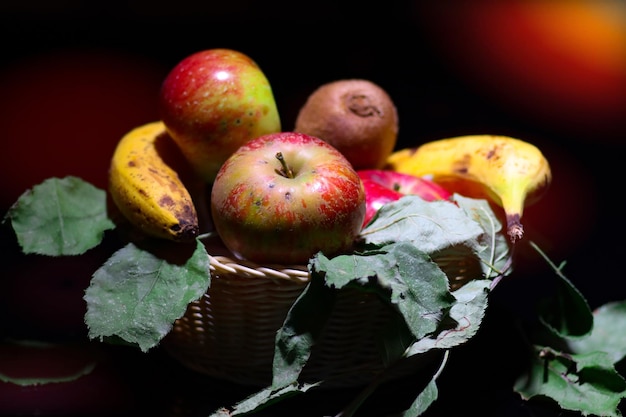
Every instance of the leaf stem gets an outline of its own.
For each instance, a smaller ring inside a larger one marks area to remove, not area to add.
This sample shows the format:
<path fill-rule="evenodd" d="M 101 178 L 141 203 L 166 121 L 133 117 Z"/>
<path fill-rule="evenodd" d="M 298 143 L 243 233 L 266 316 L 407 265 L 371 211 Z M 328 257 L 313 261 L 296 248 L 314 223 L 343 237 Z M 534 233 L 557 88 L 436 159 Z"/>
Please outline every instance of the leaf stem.
<path fill-rule="evenodd" d="M 383 381 L 384 372 L 380 374 L 372 381 L 349 403 L 347 407 L 342 410 L 337 414 L 333 417 L 352 417 L 369 396 L 372 394 Z"/>
<path fill-rule="evenodd" d="M 558 266 L 552 262 L 552 260 L 541 250 L 537 244 L 532 241 L 528 242 L 548 264 L 554 271 L 558 276 L 564 279 L 567 279 L 563 273 L 562 270 L 564 268 L 565 264 L 563 261 L 560 266 Z"/>
<path fill-rule="evenodd" d="M 365 401 L 377 388 L 381 383 L 386 382 L 384 378 L 391 368 L 387 368 L 386 370 L 378 374 L 375 379 L 368 384 L 351 402 L 350 404 L 339 413 L 333 417 L 353 417 L 356 412 Z M 449 349 L 445 349 L 442 360 L 438 368 L 435 372 L 432 378 L 432 381 L 436 381 L 443 371 L 448 360 L 449 354 Z M 402 365 L 402 361 L 394 363 L 396 365 Z"/>

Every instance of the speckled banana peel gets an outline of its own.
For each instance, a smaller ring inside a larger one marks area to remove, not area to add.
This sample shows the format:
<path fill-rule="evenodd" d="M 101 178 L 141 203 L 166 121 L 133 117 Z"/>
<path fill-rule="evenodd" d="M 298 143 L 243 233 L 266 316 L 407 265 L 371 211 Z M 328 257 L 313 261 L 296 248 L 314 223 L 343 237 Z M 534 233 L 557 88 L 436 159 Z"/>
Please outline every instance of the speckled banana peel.
<path fill-rule="evenodd" d="M 198 217 L 190 194 L 176 171 L 166 163 L 158 151 L 158 141 L 171 139 L 167 136 L 164 124 L 159 120 L 135 128 L 128 132 L 119 141 L 112 157 L 109 172 L 109 190 L 111 198 L 119 210 L 129 222 L 148 236 L 180 242 L 190 242 L 199 235 Z"/>
<path fill-rule="evenodd" d="M 429 178 L 453 192 L 475 198 L 487 198 L 502 207 L 506 215 L 507 231 L 510 240 L 514 243 L 523 237 L 523 228 L 521 221 L 524 207 L 537 201 L 546 191 L 552 180 L 552 174 L 548 161 L 537 147 L 525 141 L 507 136 L 491 135 L 468 135 L 441 139 L 426 143 L 417 147 L 398 150 L 387 158 L 388 168 L 400 172 Z"/>

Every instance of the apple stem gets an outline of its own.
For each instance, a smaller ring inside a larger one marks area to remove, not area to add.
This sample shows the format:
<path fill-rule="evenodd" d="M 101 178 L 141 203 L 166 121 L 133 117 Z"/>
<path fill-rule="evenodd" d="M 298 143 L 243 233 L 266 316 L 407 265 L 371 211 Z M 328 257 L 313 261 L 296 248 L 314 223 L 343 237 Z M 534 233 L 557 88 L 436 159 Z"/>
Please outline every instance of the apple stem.
<path fill-rule="evenodd" d="M 276 157 L 280 162 L 282 166 L 281 170 L 278 172 L 282 175 L 288 178 L 294 178 L 294 175 L 292 169 L 290 168 L 289 167 L 284 159 L 282 152 L 276 152 Z"/>

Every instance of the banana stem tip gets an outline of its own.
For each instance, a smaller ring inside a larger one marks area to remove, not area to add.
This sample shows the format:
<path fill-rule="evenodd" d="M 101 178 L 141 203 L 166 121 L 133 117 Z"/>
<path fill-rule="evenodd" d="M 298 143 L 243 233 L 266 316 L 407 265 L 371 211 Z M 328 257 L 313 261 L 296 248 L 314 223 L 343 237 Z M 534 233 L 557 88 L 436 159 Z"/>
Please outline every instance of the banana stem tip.
<path fill-rule="evenodd" d="M 523 226 L 520 221 L 520 214 L 513 214 L 511 215 L 507 215 L 507 233 L 512 243 L 515 243 L 523 237 Z"/>

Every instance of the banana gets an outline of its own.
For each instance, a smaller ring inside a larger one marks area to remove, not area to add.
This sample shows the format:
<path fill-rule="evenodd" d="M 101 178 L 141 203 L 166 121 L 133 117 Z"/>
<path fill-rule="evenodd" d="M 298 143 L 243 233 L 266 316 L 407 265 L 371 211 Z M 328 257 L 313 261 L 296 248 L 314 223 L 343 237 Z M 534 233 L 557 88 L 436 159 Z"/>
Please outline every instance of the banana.
<path fill-rule="evenodd" d="M 109 172 L 109 193 L 114 203 L 127 220 L 147 235 L 182 242 L 190 242 L 199 235 L 198 216 L 191 195 L 178 174 L 168 162 L 167 148 L 171 140 L 165 130 L 164 124 L 159 120 L 134 128 L 123 136 L 118 143 L 112 157 Z"/>
<path fill-rule="evenodd" d="M 451 191 L 470 197 L 479 198 L 488 198 L 504 209 L 507 225 L 507 233 L 510 239 L 514 243 L 523 237 L 523 227 L 520 221 L 525 207 L 537 201 L 546 191 L 552 180 L 552 174 L 548 161 L 537 147 L 525 141 L 507 136 L 489 135 L 468 135 L 437 140 L 412 148 L 406 148 L 394 152 L 387 158 L 387 168 L 396 171 L 429 178 Z"/>

